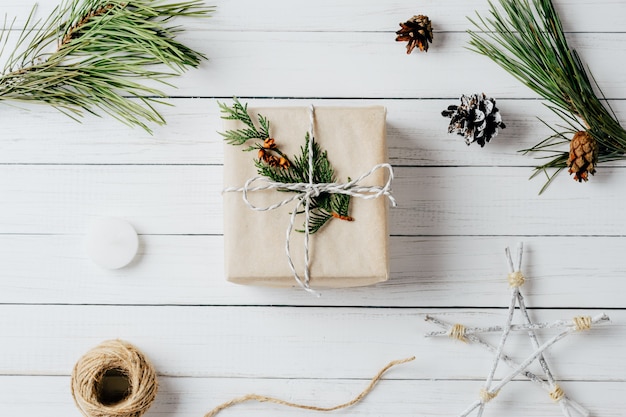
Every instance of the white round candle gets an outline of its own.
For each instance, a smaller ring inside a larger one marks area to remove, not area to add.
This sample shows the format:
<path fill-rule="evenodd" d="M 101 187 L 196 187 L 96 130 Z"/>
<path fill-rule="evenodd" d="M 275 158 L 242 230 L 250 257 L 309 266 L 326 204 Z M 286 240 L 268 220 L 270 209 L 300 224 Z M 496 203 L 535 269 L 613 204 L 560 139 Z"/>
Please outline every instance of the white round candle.
<path fill-rule="evenodd" d="M 98 220 L 92 224 L 87 236 L 87 252 L 92 261 L 102 267 L 110 269 L 119 269 L 129 264 L 134 258 L 137 252 L 139 244 L 138 236 L 132 225 L 121 219 L 117 218 L 107 217 Z"/>

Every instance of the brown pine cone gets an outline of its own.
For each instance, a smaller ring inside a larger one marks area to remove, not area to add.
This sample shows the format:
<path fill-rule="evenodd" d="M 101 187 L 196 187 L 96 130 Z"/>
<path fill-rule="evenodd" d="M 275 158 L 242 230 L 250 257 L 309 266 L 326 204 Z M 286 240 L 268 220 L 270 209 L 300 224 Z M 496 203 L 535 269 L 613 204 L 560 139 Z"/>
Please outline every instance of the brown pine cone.
<path fill-rule="evenodd" d="M 432 26 L 430 19 L 424 15 L 416 15 L 404 23 L 400 23 L 401 29 L 396 32 L 397 36 L 396 41 L 407 41 L 407 54 L 410 54 L 416 46 L 422 51 L 427 52 L 430 41 L 432 44 L 433 36 Z"/>
<path fill-rule="evenodd" d="M 595 168 L 598 158 L 598 145 L 595 139 L 585 131 L 577 131 L 574 135 L 570 143 L 570 150 L 567 165 L 569 168 L 568 172 L 574 175 L 574 180 L 579 182 L 588 181 L 588 174 L 594 175 L 596 171 Z"/>

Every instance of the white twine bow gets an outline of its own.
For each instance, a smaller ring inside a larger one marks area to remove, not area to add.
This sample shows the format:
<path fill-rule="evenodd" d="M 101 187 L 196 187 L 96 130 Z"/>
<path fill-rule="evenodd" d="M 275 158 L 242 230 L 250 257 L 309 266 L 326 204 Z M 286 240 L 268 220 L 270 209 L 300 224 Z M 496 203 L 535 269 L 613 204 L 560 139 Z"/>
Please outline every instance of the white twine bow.
<path fill-rule="evenodd" d="M 309 225 L 311 200 L 323 193 L 338 194 L 343 194 L 367 200 L 374 199 L 384 196 L 391 202 L 392 206 L 396 207 L 396 201 L 391 192 L 391 186 L 394 176 L 392 165 L 385 163 L 377 164 L 369 171 L 355 179 L 345 183 L 313 183 L 313 176 L 314 165 L 313 152 L 315 109 L 312 104 L 309 109 L 310 119 L 308 149 L 309 178 L 307 183 L 285 183 L 275 182 L 263 176 L 259 176 L 248 179 L 242 187 L 227 187 L 222 192 L 241 192 L 244 203 L 251 209 L 257 211 L 271 211 L 296 201 L 296 205 L 291 214 L 290 222 L 286 231 L 285 250 L 288 264 L 297 283 L 305 290 L 318 296 L 321 296 L 310 287 Z M 305 220 L 304 227 L 304 278 L 302 279 L 296 270 L 290 251 L 290 241 L 297 215 L 300 211 L 304 207 Z M 277 189 L 295 192 L 296 194 L 277 203 L 267 206 L 257 206 L 248 199 L 249 192 Z M 360 182 L 381 169 L 387 169 L 388 177 L 384 186 L 360 186 Z M 262 185 L 253 185 L 258 182 L 262 182 Z"/>

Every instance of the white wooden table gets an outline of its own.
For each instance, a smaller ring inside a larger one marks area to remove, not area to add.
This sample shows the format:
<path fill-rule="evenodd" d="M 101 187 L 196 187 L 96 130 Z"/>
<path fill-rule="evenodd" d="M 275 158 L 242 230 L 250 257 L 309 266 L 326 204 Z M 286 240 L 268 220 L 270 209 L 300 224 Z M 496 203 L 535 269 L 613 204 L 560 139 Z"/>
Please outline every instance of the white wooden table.
<path fill-rule="evenodd" d="M 155 128 L 153 137 L 106 118 L 86 117 L 81 125 L 45 106 L 1 107 L 0 173 L 0 416 L 79 416 L 69 392 L 69 374 L 78 357 L 105 339 L 122 338 L 136 345 L 152 359 L 160 375 L 160 392 L 147 416 L 196 417 L 233 396 L 254 392 L 322 406 L 348 401 L 389 360 L 416 355 L 418 360 L 392 370 L 364 402 L 335 415 L 384 416 L 455 416 L 476 399 L 493 357 L 477 347 L 446 339 L 425 339 L 422 334 L 435 328 L 424 321 L 425 313 L 474 324 L 504 322 L 509 297 L 503 247 L 525 241 L 525 293 L 534 321 L 549 321 L 581 314 L 608 313 L 614 324 L 567 338 L 549 350 L 548 359 L 564 390 L 598 417 L 621 416 L 626 408 L 626 310 L 624 277 L 626 270 L 625 163 L 602 165 L 588 184 L 577 184 L 564 173 L 542 197 L 537 195 L 543 179 L 527 181 L 535 161 L 516 152 L 550 134 L 535 116 L 558 122 L 529 91 L 487 59 L 467 50 L 467 15 L 487 9 L 487 1 L 319 0 L 298 4 L 288 1 L 216 0 L 217 12 L 212 20 L 190 22 L 183 40 L 211 57 L 200 69 L 174 81 L 180 88 L 168 90 L 170 107 L 159 108 L 169 125 Z M 395 193 L 400 205 L 390 213 L 392 276 L 388 283 L 368 288 L 324 291 L 320 299 L 301 291 L 234 286 L 223 279 L 221 186 L 222 162 L 221 123 L 216 102 L 237 95 L 253 105 L 385 105 L 388 110 L 389 157 L 396 169 Z M 570 42 L 587 62 L 621 120 L 626 121 L 626 62 L 625 1 L 557 0 Z M 496 98 L 508 128 L 482 150 L 446 133 L 447 122 L 439 112 L 465 93 L 483 92 Z M 127 219 L 140 232 L 140 255 L 131 266 L 115 271 L 100 269 L 85 256 L 83 246 L 87 226 L 102 215 Z M 562 414 L 545 393 L 521 378 L 508 385 L 486 410 L 486 416 L 557 416 Z M 405 55 L 405 45 L 394 41 L 398 23 L 418 13 L 429 15 L 436 31 L 429 53 Z M 267 404 L 245 404 L 223 412 L 223 416 L 314 415 Z M 3 0 L 1 10 L 23 22 L 31 2 Z M 521 360 L 531 351 L 527 337 L 515 336 L 506 347 L 510 355 Z M 40 15 L 45 15 L 57 1 L 41 0 Z"/>

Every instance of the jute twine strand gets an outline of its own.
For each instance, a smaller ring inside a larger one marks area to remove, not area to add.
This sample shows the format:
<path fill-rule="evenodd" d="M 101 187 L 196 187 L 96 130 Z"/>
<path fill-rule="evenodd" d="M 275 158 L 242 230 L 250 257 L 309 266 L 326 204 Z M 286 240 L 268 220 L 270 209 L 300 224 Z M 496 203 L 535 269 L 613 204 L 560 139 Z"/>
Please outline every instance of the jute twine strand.
<path fill-rule="evenodd" d="M 463 342 L 467 342 L 466 333 L 466 328 L 464 325 L 460 324 L 457 323 L 452 326 L 449 332 L 449 336 L 452 338 L 456 339 Z"/>
<path fill-rule="evenodd" d="M 493 399 L 499 394 L 499 390 L 494 391 L 490 391 L 484 388 L 480 390 L 479 395 L 482 402 L 485 403 L 489 402 Z"/>
<path fill-rule="evenodd" d="M 349 407 L 363 400 L 374 388 L 376 384 L 389 369 L 397 365 L 403 364 L 415 360 L 414 356 L 399 360 L 395 360 L 389 363 L 384 367 L 373 377 L 368 385 L 363 391 L 350 401 L 335 406 L 327 407 L 323 407 L 307 405 L 295 403 L 272 397 L 255 394 L 248 394 L 244 396 L 236 398 L 219 405 L 204 415 L 204 417 L 213 417 L 223 410 L 238 404 L 250 401 L 268 402 L 294 408 L 320 412 L 328 412 Z"/>
<path fill-rule="evenodd" d="M 558 402 L 562 400 L 565 396 L 565 394 L 561 387 L 557 384 L 549 394 L 552 400 L 556 402 Z"/>
<path fill-rule="evenodd" d="M 144 414 L 153 403 L 158 389 L 158 384 L 155 370 L 148 360 L 139 350 L 129 343 L 119 340 L 111 340 L 104 342 L 88 352 L 76 363 L 71 376 L 71 392 L 77 406 L 85 417 L 138 417 Z M 103 404 L 102 399 L 103 380 L 110 371 L 128 380 L 128 390 L 118 402 L 110 404 Z"/>
<path fill-rule="evenodd" d="M 579 331 L 583 331 L 588 330 L 591 328 L 592 322 L 592 318 L 589 316 L 576 316 L 578 317 L 574 317 L 573 321 L 575 325 L 576 330 Z"/>
<path fill-rule="evenodd" d="M 313 183 L 313 176 L 314 167 L 313 152 L 315 113 L 315 109 L 312 104 L 309 108 L 309 135 L 310 139 L 308 143 L 308 168 L 309 177 L 307 183 L 284 183 L 274 182 L 263 176 L 259 176 L 248 179 L 242 187 L 225 187 L 222 192 L 241 192 L 243 200 L 247 207 L 256 211 L 269 211 L 277 209 L 285 205 L 295 202 L 295 207 L 291 213 L 290 222 L 286 230 L 285 249 L 287 262 L 295 280 L 303 289 L 312 294 L 320 296 L 310 285 L 309 225 L 311 217 L 310 207 L 312 199 L 323 193 L 342 194 L 366 200 L 375 199 L 385 197 L 389 200 L 392 206 L 396 207 L 396 201 L 392 194 L 391 184 L 394 178 L 393 167 L 387 163 L 377 164 L 354 180 L 343 183 Z M 303 211 L 305 215 L 304 234 L 304 277 L 298 274 L 291 255 L 290 242 L 296 219 L 296 215 Z M 277 203 L 265 207 L 257 206 L 249 200 L 248 195 L 251 192 L 269 190 L 291 191 L 297 193 Z M 385 186 L 362 186 L 360 183 L 380 170 L 386 170 L 388 174 Z M 252 185 L 261 181 L 266 185 Z"/>

